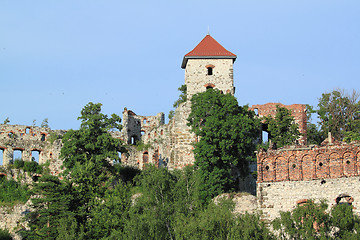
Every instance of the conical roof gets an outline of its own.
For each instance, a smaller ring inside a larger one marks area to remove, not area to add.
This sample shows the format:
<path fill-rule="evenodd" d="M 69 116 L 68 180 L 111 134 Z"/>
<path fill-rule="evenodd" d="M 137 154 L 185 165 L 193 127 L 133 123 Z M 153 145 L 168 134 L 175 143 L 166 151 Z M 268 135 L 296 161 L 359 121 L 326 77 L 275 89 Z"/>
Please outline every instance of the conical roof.
<path fill-rule="evenodd" d="M 198 58 L 196 59 L 207 58 L 230 58 L 235 60 L 236 59 L 236 55 L 227 50 L 213 38 L 209 35 L 206 35 L 202 41 L 191 51 L 185 55 L 182 64 L 181 68 L 185 68 L 188 59 L 193 59 Z"/>

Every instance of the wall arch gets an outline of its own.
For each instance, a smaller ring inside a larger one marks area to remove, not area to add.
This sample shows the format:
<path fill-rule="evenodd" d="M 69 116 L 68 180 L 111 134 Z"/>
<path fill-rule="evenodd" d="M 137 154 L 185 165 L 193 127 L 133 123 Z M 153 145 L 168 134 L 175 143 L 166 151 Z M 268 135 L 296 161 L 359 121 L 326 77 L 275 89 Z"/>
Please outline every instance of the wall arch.
<path fill-rule="evenodd" d="M 339 154 L 335 152 L 334 152 L 329 155 L 330 163 L 330 177 L 333 178 L 342 177 L 343 175 L 342 162 Z"/>
<path fill-rule="evenodd" d="M 270 158 L 264 158 L 262 164 L 262 169 L 261 169 L 263 174 L 262 179 L 263 177 L 263 181 L 274 181 L 275 179 L 275 165 L 274 161 Z"/>
<path fill-rule="evenodd" d="M 316 177 L 319 178 L 326 178 L 330 177 L 329 160 L 327 155 L 321 153 L 317 155 L 315 159 L 315 165 Z"/>
<path fill-rule="evenodd" d="M 356 163 L 353 152 L 348 151 L 344 153 L 342 157 L 343 159 L 343 163 L 344 175 L 349 177 L 351 176 L 355 176 L 356 174 Z"/>
<path fill-rule="evenodd" d="M 289 164 L 289 180 L 295 181 L 302 180 L 302 167 L 301 160 L 296 158 L 296 156 L 295 155 L 291 155 L 288 160 Z"/>
<path fill-rule="evenodd" d="M 289 180 L 289 167 L 288 160 L 287 160 L 283 157 L 281 156 L 277 158 L 276 157 L 275 164 L 276 165 L 275 172 L 276 170 L 275 174 L 276 180 L 279 181 Z"/>
<path fill-rule="evenodd" d="M 302 161 L 303 179 L 306 180 L 311 180 L 315 178 L 315 165 L 313 160 L 311 156 L 306 154 L 302 157 Z"/>

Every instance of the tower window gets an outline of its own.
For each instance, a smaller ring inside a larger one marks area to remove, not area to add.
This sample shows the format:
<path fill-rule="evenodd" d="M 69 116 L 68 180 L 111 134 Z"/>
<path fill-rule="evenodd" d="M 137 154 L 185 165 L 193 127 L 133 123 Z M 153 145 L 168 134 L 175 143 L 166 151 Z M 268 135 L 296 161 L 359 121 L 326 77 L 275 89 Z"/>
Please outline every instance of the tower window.
<path fill-rule="evenodd" d="M 213 75 L 213 68 L 212 67 L 208 67 L 207 70 L 207 75 Z"/>

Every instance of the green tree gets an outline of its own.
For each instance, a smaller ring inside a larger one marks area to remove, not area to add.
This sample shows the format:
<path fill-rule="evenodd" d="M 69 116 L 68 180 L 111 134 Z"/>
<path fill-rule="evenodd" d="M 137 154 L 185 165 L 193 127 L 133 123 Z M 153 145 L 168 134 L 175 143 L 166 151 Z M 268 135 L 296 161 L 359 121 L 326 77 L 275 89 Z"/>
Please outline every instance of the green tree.
<path fill-rule="evenodd" d="M 59 220 L 63 218 L 76 215 L 79 197 L 77 193 L 72 186 L 71 182 L 65 180 L 61 181 L 57 176 L 45 175 L 39 179 L 38 183 L 34 184 L 32 191 L 33 195 L 38 197 L 32 198 L 32 206 L 33 210 L 25 216 L 25 219 L 29 221 L 30 230 L 21 230 L 21 235 L 27 239 L 55 239 L 58 234 L 57 229 L 60 225 Z"/>
<path fill-rule="evenodd" d="M 269 139 L 278 147 L 282 147 L 286 145 L 294 144 L 296 140 L 300 137 L 300 133 L 298 129 L 298 124 L 296 124 L 294 118 L 291 113 L 291 110 L 276 105 L 276 114 L 274 119 L 270 115 L 265 117 L 264 116 L 265 123 L 268 127 Z"/>
<path fill-rule="evenodd" d="M 277 230 L 281 239 L 326 239 L 330 238 L 330 218 L 326 211 L 328 205 L 324 202 L 319 203 L 321 204 L 316 204 L 312 201 L 308 201 L 307 203 L 301 206 L 299 204 L 294 210 L 280 213 L 280 218 L 275 219 L 272 224 L 275 230 Z"/>
<path fill-rule="evenodd" d="M 360 109 L 359 94 L 354 90 L 350 95 L 343 90 L 334 90 L 330 93 L 324 93 L 319 100 L 318 107 L 317 111 L 320 119 L 320 125 L 323 138 L 327 138 L 328 132 L 331 132 L 333 137 L 338 140 L 343 140 L 344 137 L 348 137 L 344 140 L 350 141 L 360 139 Z"/>
<path fill-rule="evenodd" d="M 313 123 L 312 122 L 312 115 L 316 114 L 317 112 L 311 105 L 307 104 L 306 106 L 307 120 L 307 131 L 306 135 L 307 139 L 307 144 L 313 144 L 320 145 L 325 139 L 324 135 L 322 133 L 317 124 Z"/>
<path fill-rule="evenodd" d="M 248 106 L 240 107 L 235 97 L 229 94 L 222 94 L 219 90 L 213 89 L 209 89 L 205 92 L 199 93 L 192 96 L 191 103 L 191 112 L 188 119 L 188 124 L 193 132 L 198 136 L 199 140 L 194 146 L 195 163 L 197 170 L 200 174 L 202 184 L 201 185 L 200 193 L 203 199 L 207 201 L 219 194 L 226 191 L 232 191 L 237 187 L 232 172 L 237 169 L 243 177 L 248 174 L 248 161 L 254 157 L 255 141 L 259 135 L 259 120 L 254 117 L 254 112 L 248 110 Z"/>
<path fill-rule="evenodd" d="M 331 222 L 332 226 L 338 231 L 335 231 L 334 235 L 336 239 L 359 239 L 360 237 L 359 235 L 360 231 L 360 217 L 357 215 L 353 213 L 353 210 L 351 205 L 345 204 L 340 204 L 334 206 L 331 211 Z"/>

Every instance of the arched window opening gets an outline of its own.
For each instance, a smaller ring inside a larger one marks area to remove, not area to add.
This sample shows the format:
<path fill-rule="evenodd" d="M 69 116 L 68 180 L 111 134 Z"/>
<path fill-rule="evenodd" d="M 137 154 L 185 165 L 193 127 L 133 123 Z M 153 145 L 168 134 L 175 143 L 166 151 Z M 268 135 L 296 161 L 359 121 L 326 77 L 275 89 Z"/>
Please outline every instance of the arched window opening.
<path fill-rule="evenodd" d="M 143 164 L 144 164 L 148 163 L 149 157 L 149 156 L 148 152 L 144 152 L 143 155 Z"/>
<path fill-rule="evenodd" d="M 258 113 L 258 109 L 256 107 L 254 110 L 255 115 L 258 116 L 259 116 Z"/>
<path fill-rule="evenodd" d="M 41 134 L 41 141 L 45 141 L 46 139 L 46 135 L 45 134 Z"/>
<path fill-rule="evenodd" d="M 143 120 L 143 124 L 146 124 L 146 120 L 147 121 L 145 117 Z"/>
<path fill-rule="evenodd" d="M 145 131 L 143 130 L 141 130 L 141 135 L 142 137 L 145 133 Z"/>
<path fill-rule="evenodd" d="M 15 149 L 13 153 L 13 156 L 12 163 L 16 161 L 21 161 L 23 160 L 23 156 L 22 158 L 23 151 L 19 149 Z"/>
<path fill-rule="evenodd" d="M 15 138 L 15 136 L 14 132 L 9 132 L 8 135 L 9 138 Z"/>
<path fill-rule="evenodd" d="M 207 75 L 213 75 L 213 68 L 211 67 L 207 67 Z"/>
<path fill-rule="evenodd" d="M 207 89 L 211 89 L 215 87 L 215 85 L 211 83 L 208 83 L 203 86 Z"/>
<path fill-rule="evenodd" d="M 135 135 L 131 137 L 130 140 L 130 144 L 135 145 L 137 142 L 137 138 Z"/>
<path fill-rule="evenodd" d="M 38 150 L 33 150 L 31 153 L 31 160 L 36 162 L 39 163 L 40 155 L 40 151 Z"/>
<path fill-rule="evenodd" d="M 28 127 L 25 129 L 25 133 L 28 134 L 30 133 L 30 128 Z"/>

